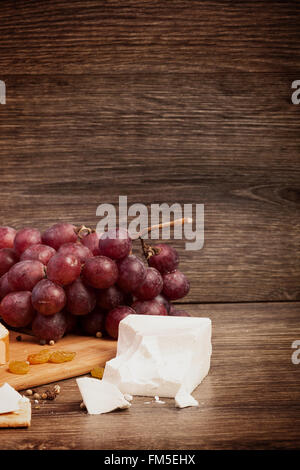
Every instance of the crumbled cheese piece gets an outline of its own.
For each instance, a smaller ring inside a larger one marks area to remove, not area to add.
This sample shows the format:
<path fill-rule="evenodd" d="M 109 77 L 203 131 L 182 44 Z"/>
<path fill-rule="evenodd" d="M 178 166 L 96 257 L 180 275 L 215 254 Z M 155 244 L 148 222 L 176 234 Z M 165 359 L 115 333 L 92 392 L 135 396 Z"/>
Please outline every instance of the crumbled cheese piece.
<path fill-rule="evenodd" d="M 119 408 L 120 409 L 129 408 L 131 405 L 125 398 L 115 385 L 98 379 L 86 377 L 76 379 L 83 401 L 89 414 L 100 414 L 109 412 Z"/>
<path fill-rule="evenodd" d="M 160 400 L 158 396 L 155 396 L 154 399 L 154 401 L 149 402 L 151 401 L 144 402 L 144 404 L 158 403 L 159 404 L 165 404 L 165 401 Z"/>
<path fill-rule="evenodd" d="M 7 383 L 3 383 L 5 384 L 0 388 L 0 414 L 14 412 L 19 410 L 20 408 L 19 402 L 22 398 L 22 396 L 12 387 Z"/>
<path fill-rule="evenodd" d="M 154 399 L 155 397 L 155 402 L 161 404 L 165 404 L 165 402 L 161 400 L 160 400 L 159 396 L 155 396 Z"/>
<path fill-rule="evenodd" d="M 0 414 L 15 412 L 19 411 L 22 403 L 25 403 L 29 401 L 27 397 L 21 395 L 12 387 L 8 383 L 4 383 L 4 385 L 0 387 Z"/>
<path fill-rule="evenodd" d="M 179 408 L 183 408 L 193 406 L 199 406 L 199 405 L 198 401 L 193 398 L 191 394 L 187 393 L 184 391 L 180 391 L 176 394 L 175 399 L 175 406 Z"/>

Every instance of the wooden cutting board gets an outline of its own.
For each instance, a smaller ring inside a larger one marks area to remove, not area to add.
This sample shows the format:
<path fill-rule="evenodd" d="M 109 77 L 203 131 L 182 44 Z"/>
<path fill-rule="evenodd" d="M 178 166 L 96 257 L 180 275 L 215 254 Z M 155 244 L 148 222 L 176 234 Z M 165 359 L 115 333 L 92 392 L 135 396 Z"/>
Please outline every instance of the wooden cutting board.
<path fill-rule="evenodd" d="M 53 346 L 42 346 L 37 343 L 36 339 L 32 336 L 21 334 L 22 340 L 17 342 L 16 338 L 20 333 L 10 331 L 10 360 L 26 360 L 29 354 L 38 352 L 43 349 L 58 350 L 63 350 L 76 352 L 76 356 L 72 361 L 60 364 L 56 364 L 48 363 L 36 365 L 31 365 L 28 373 L 24 375 L 19 375 L 13 374 L 8 371 L 8 364 L 0 367 L 0 386 L 7 382 L 17 390 L 22 390 L 68 378 L 78 376 L 90 372 L 93 367 L 97 365 L 104 366 L 106 362 L 115 356 L 117 342 L 113 340 L 83 336 L 73 335 L 68 335 Z"/>

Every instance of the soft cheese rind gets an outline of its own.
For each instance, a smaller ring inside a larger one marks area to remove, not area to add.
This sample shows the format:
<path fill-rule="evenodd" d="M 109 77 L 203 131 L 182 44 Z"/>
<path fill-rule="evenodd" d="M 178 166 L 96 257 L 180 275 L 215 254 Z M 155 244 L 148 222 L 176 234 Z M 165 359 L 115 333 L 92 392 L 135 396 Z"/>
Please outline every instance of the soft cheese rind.
<path fill-rule="evenodd" d="M 132 395 L 150 396 L 173 397 L 182 392 L 189 394 L 198 386 L 209 371 L 211 351 L 211 319 L 205 318 L 156 316 L 145 315 L 129 315 L 119 324 L 119 336 L 117 350 L 117 357 L 106 363 L 103 380 L 111 382 L 119 388 L 122 393 L 128 393 Z"/>

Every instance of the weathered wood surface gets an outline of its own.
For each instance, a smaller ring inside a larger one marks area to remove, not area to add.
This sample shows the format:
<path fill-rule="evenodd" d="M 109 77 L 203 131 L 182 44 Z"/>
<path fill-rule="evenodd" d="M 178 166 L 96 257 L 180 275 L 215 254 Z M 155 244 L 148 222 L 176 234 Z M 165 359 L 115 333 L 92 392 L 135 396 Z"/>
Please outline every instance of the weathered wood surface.
<path fill-rule="evenodd" d="M 208 0 L 176 0 L 171 3 L 163 0 L 129 0 L 125 1 L 73 0 L 68 2 L 61 0 L 46 1 L 20 0 L 16 2 L 1 0 L 1 45 L 0 68 L 8 73 L 69 73 L 73 74 L 123 72 L 193 72 L 234 70 L 251 71 L 294 71 L 300 67 L 299 34 L 299 5 L 297 0 L 268 1 L 250 0 L 241 2 Z"/>
<path fill-rule="evenodd" d="M 291 82 L 299 77 L 300 65 L 300 15 L 296 1 L 249 2 L 176 1 L 171 4 L 160 1 L 111 2 L 46 0 L 13 2 L 3 0 L 0 6 L 0 78 L 7 84 L 7 105 L 0 105 L 0 162 L 1 166 L 0 223 L 20 226 L 33 224 L 42 228 L 59 219 L 96 225 L 96 207 L 103 202 L 118 203 L 118 195 L 128 195 L 128 203 L 201 203 L 205 203 L 205 245 L 201 251 L 185 252 L 183 242 L 174 243 L 181 253 L 182 268 L 190 277 L 192 287 L 187 302 L 225 302 L 279 300 L 298 300 L 300 295 L 299 226 L 300 162 L 299 106 L 291 104 Z"/>
<path fill-rule="evenodd" d="M 300 299 L 299 227 L 300 175 L 299 156 L 300 142 L 299 107 L 291 103 L 291 82 L 300 79 L 300 26 L 299 1 L 286 1 L 149 1 L 43 0 L 1 0 L 0 5 L 0 78 L 7 84 L 7 104 L 0 107 L 0 223 L 20 227 L 31 224 L 43 228 L 58 220 L 96 225 L 96 208 L 101 202 L 118 203 L 118 195 L 128 195 L 128 203 L 205 203 L 205 245 L 201 251 L 186 252 L 182 241 L 173 243 L 180 251 L 182 269 L 191 279 L 191 292 L 185 300 L 189 303 L 291 301 L 270 304 L 188 305 L 194 313 L 214 312 L 214 355 L 211 373 L 196 393 L 203 405 L 198 409 L 174 410 L 172 400 L 159 408 L 155 405 L 144 405 L 143 398 L 136 398 L 131 410 L 96 418 L 87 416 L 77 408 L 80 399 L 74 380 L 62 382 L 62 395 L 53 403 L 44 403 L 34 412 L 31 430 L 0 431 L 2 448 L 291 448 L 300 447 L 299 367 L 291 364 L 291 342 L 299 337 L 299 304 L 293 301 Z"/>
<path fill-rule="evenodd" d="M 195 315 L 209 316 L 213 323 L 213 350 L 211 371 L 193 395 L 199 400 L 200 408 L 175 409 L 173 399 L 164 399 L 166 404 L 145 404 L 149 397 L 135 397 L 131 409 L 92 417 L 79 408 L 81 397 L 74 378 L 60 382 L 62 392 L 55 401 L 41 401 L 39 405 L 33 404 L 32 427 L 27 430 L 0 430 L 1 449 L 229 449 L 257 449 L 300 448 L 300 365 L 291 364 L 292 342 L 300 339 L 299 304 L 295 302 L 280 303 L 189 306 L 189 311 Z M 38 392 L 48 387 L 39 387 Z"/>
<path fill-rule="evenodd" d="M 197 302 L 279 300 L 298 300 L 300 295 L 299 231 L 300 157 L 299 107 L 290 103 L 290 85 L 294 75 L 275 74 L 267 75 L 230 73 L 223 75 L 204 74 L 200 75 L 128 74 L 119 75 L 49 76 L 4 76 L 8 92 L 8 103 L 0 108 L 1 146 L 0 150 L 1 172 L 0 223 L 20 227 L 31 224 L 43 228 L 60 219 L 95 226 L 100 219 L 96 215 L 96 208 L 101 202 L 117 204 L 119 195 L 128 195 L 128 205 L 140 202 L 150 207 L 151 203 L 204 203 L 205 219 L 205 247 L 198 251 L 184 251 L 184 241 L 171 242 L 180 250 L 183 271 L 190 277 L 192 288 L 187 300 Z"/>

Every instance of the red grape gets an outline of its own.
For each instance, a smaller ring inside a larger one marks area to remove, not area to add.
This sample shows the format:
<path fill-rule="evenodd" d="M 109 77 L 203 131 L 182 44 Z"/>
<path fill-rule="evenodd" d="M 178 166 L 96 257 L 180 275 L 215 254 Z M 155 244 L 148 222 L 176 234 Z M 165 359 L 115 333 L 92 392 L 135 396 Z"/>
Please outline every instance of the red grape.
<path fill-rule="evenodd" d="M 74 255 L 65 255 L 60 253 L 56 253 L 49 261 L 47 267 L 47 277 L 52 281 L 62 286 L 70 284 L 76 280 L 80 276 L 81 268 L 81 264 L 79 259 Z"/>
<path fill-rule="evenodd" d="M 125 257 L 131 252 L 132 242 L 130 238 L 126 229 L 120 228 L 115 230 L 111 230 L 102 234 L 99 243 L 99 248 L 100 254 L 108 257 L 112 259 L 121 259 Z"/>
<path fill-rule="evenodd" d="M 49 245 L 56 250 L 58 250 L 60 246 L 66 243 L 71 242 L 77 242 L 77 235 L 75 231 L 75 226 L 69 223 L 57 223 L 52 226 L 42 233 L 42 240 L 43 244 Z"/>
<path fill-rule="evenodd" d="M 91 251 L 94 256 L 96 256 L 100 255 L 99 246 L 99 241 L 100 237 L 97 232 L 93 232 L 91 233 L 86 235 L 81 239 L 81 243 L 85 246 Z"/>
<path fill-rule="evenodd" d="M 81 279 L 77 279 L 74 283 L 66 287 L 67 303 L 67 310 L 74 315 L 85 315 L 91 312 L 94 308 L 96 304 L 96 295 L 93 289 L 85 286 L 82 282 Z"/>
<path fill-rule="evenodd" d="M 20 230 L 19 230 L 16 235 L 14 241 L 14 249 L 20 256 L 29 246 L 39 244 L 41 243 L 41 234 L 39 230 L 35 228 L 24 228 Z"/>
<path fill-rule="evenodd" d="M 99 290 L 97 293 L 97 305 L 102 308 L 106 310 L 110 310 L 120 305 L 124 305 L 125 303 L 125 296 L 123 292 L 115 285 L 114 285 L 107 289 Z"/>
<path fill-rule="evenodd" d="M 163 294 L 170 300 L 176 300 L 184 297 L 189 291 L 190 286 L 189 282 L 184 274 L 181 271 L 177 270 L 173 272 L 165 274 L 163 277 L 164 286 L 163 284 Z"/>
<path fill-rule="evenodd" d="M 163 304 L 155 300 L 146 300 L 144 301 L 136 301 L 132 304 L 132 308 L 134 309 L 137 314 L 154 315 L 167 315 L 167 311 Z"/>
<path fill-rule="evenodd" d="M 41 234 L 37 228 L 25 228 L 18 231 L 10 227 L 0 227 L 0 314 L 8 325 L 15 327 L 24 327 L 32 323 L 32 331 L 39 338 L 47 341 L 60 339 L 66 332 L 74 331 L 80 324 L 84 332 L 90 335 L 105 331 L 113 338 L 117 339 L 120 320 L 131 314 L 185 316 L 191 316 L 188 312 L 174 307 L 169 301 L 182 298 L 189 292 L 190 284 L 184 274 L 177 269 L 179 263 L 178 252 L 166 243 L 157 243 L 158 253 L 150 256 L 147 268 L 141 259 L 131 254 L 132 241 L 126 229 L 121 228 L 100 234 L 92 232 L 79 239 L 76 227 L 70 223 L 56 223 Z"/>
<path fill-rule="evenodd" d="M 134 292 L 140 285 L 144 281 L 146 274 L 146 269 L 144 265 L 140 259 L 133 255 L 130 255 L 118 262 L 119 273 L 119 277 L 117 282 L 119 286 L 123 291 L 128 292 Z"/>
<path fill-rule="evenodd" d="M 62 287 L 54 283 L 48 279 L 43 279 L 37 283 L 33 289 L 32 294 L 32 302 L 33 306 L 40 314 L 45 315 L 52 315 L 62 310 L 66 303 L 66 296 L 65 292 Z"/>
<path fill-rule="evenodd" d="M 130 293 L 124 293 L 124 301 L 123 305 L 130 306 L 131 306 L 134 300 L 134 298 L 132 294 Z"/>
<path fill-rule="evenodd" d="M 87 335 L 94 336 L 99 332 L 103 333 L 104 329 L 105 320 L 106 314 L 104 311 L 96 307 L 92 312 L 87 315 L 80 317 L 80 324 L 83 330 Z"/>
<path fill-rule="evenodd" d="M 176 309 L 175 307 L 171 305 L 171 307 L 169 313 L 170 316 L 178 316 L 191 317 L 191 315 L 189 313 L 182 309 Z"/>
<path fill-rule="evenodd" d="M 46 245 L 40 244 L 35 244 L 37 245 L 32 245 L 25 250 L 22 254 L 20 258 L 21 261 L 26 260 L 35 260 L 39 261 L 45 265 L 47 265 L 50 259 L 56 252 L 52 247 Z"/>
<path fill-rule="evenodd" d="M 135 314 L 136 313 L 131 307 L 125 306 L 119 306 L 112 310 L 108 313 L 105 319 L 105 328 L 107 332 L 112 338 L 117 339 L 118 337 L 118 333 L 119 325 L 120 321 L 124 319 L 126 317 L 131 314 Z"/>
<path fill-rule="evenodd" d="M 3 248 L 13 248 L 14 244 L 14 241 L 16 233 L 17 233 L 15 229 L 11 227 L 7 226 L 1 226 L 0 229 L 0 249 Z"/>
<path fill-rule="evenodd" d="M 9 248 L 4 248 L 0 249 L 0 276 L 1 276 L 7 272 L 19 259 L 18 255 L 16 253 L 13 249 Z"/>
<path fill-rule="evenodd" d="M 62 338 L 66 331 L 67 325 L 67 321 L 64 314 L 61 312 L 56 313 L 56 314 L 49 316 L 38 314 L 36 316 L 32 323 L 32 331 L 35 336 L 40 339 L 44 340 L 48 342 L 52 340 L 57 341 Z"/>
<path fill-rule="evenodd" d="M 160 294 L 157 296 L 156 296 L 154 300 L 155 300 L 163 304 L 167 311 L 169 313 L 171 306 L 170 302 L 162 295 Z"/>
<path fill-rule="evenodd" d="M 83 268 L 83 278 L 86 283 L 91 286 L 97 288 L 101 289 L 105 289 L 111 287 L 116 281 L 118 277 L 118 270 L 116 262 L 104 256 L 98 256 L 91 258 L 87 259 Z"/>
<path fill-rule="evenodd" d="M 12 266 L 8 272 L 8 280 L 14 291 L 31 291 L 38 282 L 45 277 L 45 266 L 38 261 L 28 260 L 24 260 L 26 261 L 21 261 Z"/>
<path fill-rule="evenodd" d="M 67 324 L 65 333 L 72 333 L 76 331 L 77 330 L 78 322 L 78 317 L 74 315 L 73 316 L 70 312 L 64 311 L 63 311 Z"/>
<path fill-rule="evenodd" d="M 8 293 L 13 292 L 13 289 L 8 280 L 8 273 L 5 273 L 0 279 L 0 299 L 4 298 Z"/>
<path fill-rule="evenodd" d="M 158 295 L 159 295 L 163 287 L 163 280 L 161 275 L 157 269 L 153 268 L 146 268 L 146 276 L 144 280 L 140 286 L 134 291 L 134 295 L 141 300 L 147 300 L 154 299 Z"/>
<path fill-rule="evenodd" d="M 21 291 L 19 292 L 13 292 L 6 295 L 2 300 L 0 306 L 0 313 L 2 318 L 9 326 L 16 327 L 25 327 L 29 325 L 32 321 L 34 317 L 35 313 L 31 301 L 31 292 L 27 291 Z"/>
<path fill-rule="evenodd" d="M 83 263 L 84 263 L 87 258 L 91 258 L 93 255 L 91 251 L 85 246 L 78 242 L 74 243 L 69 242 L 64 244 L 59 248 L 58 253 L 61 253 L 65 255 L 71 254 L 77 256 L 82 264 Z"/>
<path fill-rule="evenodd" d="M 158 244 L 154 247 L 159 249 L 159 254 L 153 255 L 149 258 L 149 265 L 157 269 L 160 273 L 164 274 L 165 273 L 174 271 L 177 267 L 179 263 L 178 253 L 175 249 L 170 246 L 166 244 Z"/>

